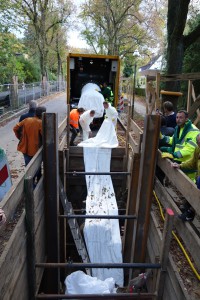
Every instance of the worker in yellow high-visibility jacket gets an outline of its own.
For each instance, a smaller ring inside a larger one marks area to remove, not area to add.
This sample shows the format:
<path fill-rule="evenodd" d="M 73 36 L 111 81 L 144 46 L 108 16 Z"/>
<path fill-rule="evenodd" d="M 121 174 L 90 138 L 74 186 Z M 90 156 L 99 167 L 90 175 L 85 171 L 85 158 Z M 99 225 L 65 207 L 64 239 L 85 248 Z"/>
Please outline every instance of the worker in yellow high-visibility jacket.
<path fill-rule="evenodd" d="M 163 152 L 162 157 L 166 157 L 171 158 L 174 162 L 181 163 L 191 158 L 194 152 L 197 145 L 196 140 L 197 135 L 200 133 L 199 129 L 188 119 L 188 112 L 184 110 L 177 111 L 176 120 L 177 126 L 175 127 L 175 131 L 173 137 L 161 135 L 160 144 L 160 150 Z M 197 174 L 191 170 L 185 171 L 185 174 L 194 181 Z"/>

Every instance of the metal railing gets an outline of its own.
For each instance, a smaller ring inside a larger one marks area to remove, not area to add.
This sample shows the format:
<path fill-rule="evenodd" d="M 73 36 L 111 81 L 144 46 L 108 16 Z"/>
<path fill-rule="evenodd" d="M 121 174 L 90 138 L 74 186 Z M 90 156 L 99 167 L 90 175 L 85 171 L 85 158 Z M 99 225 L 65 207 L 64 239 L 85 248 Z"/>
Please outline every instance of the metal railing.
<path fill-rule="evenodd" d="M 44 83 L 40 82 L 36 82 L 29 84 L 22 83 L 16 84 L 8 84 L 0 85 L 0 114 L 6 113 L 6 112 L 18 109 L 24 106 L 32 100 L 36 100 L 54 93 L 65 91 L 66 87 L 66 82 L 64 81 L 47 81 Z"/>

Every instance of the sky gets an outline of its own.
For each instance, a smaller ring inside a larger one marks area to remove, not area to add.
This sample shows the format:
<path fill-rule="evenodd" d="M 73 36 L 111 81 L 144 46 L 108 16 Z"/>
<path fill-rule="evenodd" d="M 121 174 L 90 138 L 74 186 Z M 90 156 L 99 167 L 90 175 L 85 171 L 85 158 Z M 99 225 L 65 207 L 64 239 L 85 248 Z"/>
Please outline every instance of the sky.
<path fill-rule="evenodd" d="M 74 31 L 69 31 L 71 32 L 67 35 L 69 36 L 68 41 L 69 46 L 81 48 L 87 48 L 89 47 L 83 39 L 81 39 L 80 34 L 81 33 L 77 30 L 72 30 Z"/>
<path fill-rule="evenodd" d="M 78 24 L 79 29 L 73 29 L 69 31 L 68 36 L 69 37 L 68 40 L 69 46 L 81 48 L 88 48 L 88 46 L 84 40 L 80 37 L 81 25 L 82 24 Z M 79 14 L 80 10 L 79 8 L 81 4 L 82 4 L 86 1 L 84 0 L 75 0 L 74 3 L 76 6 L 77 11 L 77 15 Z"/>

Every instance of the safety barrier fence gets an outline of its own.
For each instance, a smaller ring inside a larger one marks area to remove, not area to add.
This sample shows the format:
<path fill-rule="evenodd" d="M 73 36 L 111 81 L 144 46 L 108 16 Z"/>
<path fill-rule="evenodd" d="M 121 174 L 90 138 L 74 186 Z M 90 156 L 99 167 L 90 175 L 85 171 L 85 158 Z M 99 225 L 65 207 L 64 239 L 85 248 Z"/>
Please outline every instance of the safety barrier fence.
<path fill-rule="evenodd" d="M 45 83 L 41 82 L 36 82 L 29 84 L 24 83 L 14 84 L 8 84 L 0 85 L 0 115 L 1 115 L 8 111 L 15 110 L 26 105 L 29 101 L 34 100 L 40 99 L 41 97 L 48 96 L 55 93 L 65 91 L 66 87 L 66 82 L 64 81 L 46 81 Z"/>

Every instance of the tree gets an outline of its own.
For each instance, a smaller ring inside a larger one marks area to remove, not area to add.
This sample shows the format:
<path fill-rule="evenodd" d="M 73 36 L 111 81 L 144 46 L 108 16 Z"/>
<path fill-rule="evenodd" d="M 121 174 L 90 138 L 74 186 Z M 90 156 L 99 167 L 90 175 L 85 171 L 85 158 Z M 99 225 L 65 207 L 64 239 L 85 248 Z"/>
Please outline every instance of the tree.
<path fill-rule="evenodd" d="M 35 44 L 38 50 L 40 63 L 41 73 L 42 78 L 46 78 L 47 74 L 48 56 L 52 42 L 56 39 L 57 32 L 59 25 L 66 24 L 70 15 L 71 15 L 73 6 L 71 0 L 29 0 L 31 1 L 23 0 L 11 0 L 15 5 L 13 8 L 18 15 L 23 16 L 27 23 L 32 29 Z"/>
<path fill-rule="evenodd" d="M 167 74 L 177 74 L 182 73 L 182 69 L 183 65 L 184 55 L 186 51 L 200 36 L 200 19 L 197 23 L 193 30 L 186 34 L 187 17 L 188 15 L 189 7 L 191 0 L 168 0 L 168 8 L 167 31 L 167 44 L 168 42 L 167 51 Z M 180 91 L 180 82 L 166 82 L 166 89 L 172 91 Z"/>
<path fill-rule="evenodd" d="M 101 53 L 113 55 L 120 54 L 124 55 L 130 51 L 133 52 L 135 44 L 145 35 L 145 31 L 137 25 L 142 22 L 142 18 L 139 12 L 139 6 L 142 0 L 122 0 L 105 0 L 101 1 L 95 0 L 88 0 L 82 7 L 81 17 L 83 21 L 85 26 L 85 30 L 81 31 L 83 36 L 96 53 Z"/>
<path fill-rule="evenodd" d="M 23 64 L 21 63 L 19 59 L 19 55 L 22 55 L 24 50 L 23 44 L 16 38 L 14 34 L 7 32 L 1 32 L 0 35 L 0 46 L 1 44 L 0 51 L 0 75 L 1 73 L 0 81 L 2 84 L 5 83 L 11 83 L 12 76 L 17 75 L 21 81 L 22 79 L 23 81 L 24 75 Z"/>

